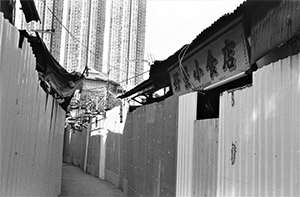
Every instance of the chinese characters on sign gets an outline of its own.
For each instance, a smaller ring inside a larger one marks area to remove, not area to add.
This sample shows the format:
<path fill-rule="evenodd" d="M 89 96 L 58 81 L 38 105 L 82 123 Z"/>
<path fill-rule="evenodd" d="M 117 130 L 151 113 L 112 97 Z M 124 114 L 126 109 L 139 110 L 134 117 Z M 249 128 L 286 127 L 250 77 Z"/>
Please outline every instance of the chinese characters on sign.
<path fill-rule="evenodd" d="M 180 91 L 180 87 L 181 79 L 179 79 L 179 72 L 175 72 L 173 75 L 173 84 L 172 82 L 175 92 L 179 92 Z"/>
<path fill-rule="evenodd" d="M 217 33 L 214 37 L 216 39 L 208 40 L 209 44 L 203 45 L 205 44 L 200 45 L 196 51 L 191 54 L 187 54 L 182 64 L 183 68 L 182 70 L 177 66 L 172 70 L 170 72 L 170 76 L 174 94 L 183 94 L 192 91 L 195 89 L 203 89 L 218 82 L 238 74 L 249 69 L 250 67 L 246 45 L 246 41 L 244 35 L 242 22 L 240 21 L 230 25 L 222 32 Z"/>
<path fill-rule="evenodd" d="M 201 79 L 204 75 L 204 73 L 199 64 L 198 60 L 194 60 L 195 64 L 194 77 L 195 80 L 198 80 L 199 84 L 201 81 Z"/>
<path fill-rule="evenodd" d="M 234 71 L 236 68 L 236 60 L 234 56 L 235 55 L 235 51 L 234 49 L 236 45 L 237 44 L 233 41 L 229 41 L 228 39 L 226 39 L 224 48 L 222 48 L 222 52 L 224 56 L 224 60 L 223 69 L 225 73 L 227 69 L 228 68 L 230 72 Z"/>
<path fill-rule="evenodd" d="M 218 77 L 218 74 L 216 66 L 218 63 L 217 59 L 212 55 L 212 51 L 210 49 L 208 50 L 207 59 L 206 70 L 210 72 L 210 76 L 213 81 L 214 79 L 214 77 Z"/>

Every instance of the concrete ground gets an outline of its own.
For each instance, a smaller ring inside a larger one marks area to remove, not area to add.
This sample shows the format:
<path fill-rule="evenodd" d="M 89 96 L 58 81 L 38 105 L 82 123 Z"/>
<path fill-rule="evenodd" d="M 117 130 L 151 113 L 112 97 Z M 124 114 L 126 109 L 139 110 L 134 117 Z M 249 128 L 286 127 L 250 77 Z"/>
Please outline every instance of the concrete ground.
<path fill-rule="evenodd" d="M 61 197 L 66 196 L 87 196 L 108 197 L 125 197 L 126 195 L 112 184 L 106 181 L 85 173 L 80 168 L 64 163 L 63 165 L 62 174 L 62 178 Z"/>

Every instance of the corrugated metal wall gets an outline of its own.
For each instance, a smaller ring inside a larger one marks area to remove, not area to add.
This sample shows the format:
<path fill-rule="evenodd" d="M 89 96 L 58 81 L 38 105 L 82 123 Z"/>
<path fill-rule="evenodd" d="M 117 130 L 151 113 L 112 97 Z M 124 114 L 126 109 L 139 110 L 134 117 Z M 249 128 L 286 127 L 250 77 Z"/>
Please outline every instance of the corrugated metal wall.
<path fill-rule="evenodd" d="M 108 131 L 106 139 L 102 134 L 90 136 L 89 141 L 87 154 L 87 173 L 100 172 L 95 168 L 99 167 L 99 155 L 105 154 L 105 179 L 121 189 L 129 196 L 175 196 L 176 186 L 176 161 L 177 145 L 178 97 L 172 97 L 161 102 L 141 107 L 128 114 L 125 124 L 124 132 L 120 129 L 114 129 L 118 133 Z M 86 130 L 73 132 L 67 127 L 65 132 L 64 155 L 64 161 L 79 166 L 83 169 L 83 165 L 86 151 L 87 134 Z M 99 146 L 100 143 L 105 143 L 105 146 Z"/>
<path fill-rule="evenodd" d="M 177 166 L 176 162 L 177 156 L 177 138 L 178 104 L 178 97 L 172 97 L 167 99 L 163 102 L 162 111 L 162 134 L 161 138 L 162 140 L 158 142 L 161 143 L 161 151 L 160 178 L 160 196 L 175 196 L 176 188 L 175 190 L 176 184 L 176 174 Z"/>
<path fill-rule="evenodd" d="M 111 139 L 107 141 L 107 146 L 110 147 L 106 152 L 112 152 L 113 144 L 121 143 L 121 149 L 119 157 L 112 154 L 106 154 L 107 165 L 112 163 L 116 158 L 120 158 L 119 163 L 119 170 L 114 170 L 114 174 L 119 171 L 119 187 L 129 196 L 175 196 L 176 178 L 176 163 L 177 141 L 177 121 L 178 97 L 172 97 L 161 102 L 141 107 L 130 113 L 127 118 L 123 135 L 118 134 L 121 138 L 120 143 L 117 138 L 112 137 L 117 134 L 111 134 Z"/>
<path fill-rule="evenodd" d="M 244 89 L 223 93 L 220 100 L 220 123 L 219 148 L 218 181 L 217 196 L 300 196 L 300 142 L 300 75 L 300 55 L 295 55 L 262 68 L 254 73 L 253 86 Z"/>
<path fill-rule="evenodd" d="M 72 164 L 81 168 L 84 169 L 85 156 L 86 146 L 87 130 L 85 129 L 84 128 L 81 132 L 77 131 L 73 131 L 69 125 L 65 130 L 64 139 L 63 157 L 63 161 L 66 163 Z"/>
<path fill-rule="evenodd" d="M 217 186 L 217 177 L 218 155 L 218 136 L 219 138 L 218 131 L 218 119 L 210 119 L 208 120 L 197 120 L 195 123 L 193 147 L 193 167 L 192 186 L 193 196 L 197 197 L 202 196 L 216 196 Z"/>
<path fill-rule="evenodd" d="M 177 161 L 177 167 L 176 196 L 192 196 L 192 184 L 193 174 L 192 176 L 193 170 L 193 155 L 194 121 L 196 120 L 197 110 L 197 93 L 192 93 L 186 94 L 179 97 L 178 121 L 178 128 Z"/>
<path fill-rule="evenodd" d="M 95 136 L 91 136 L 89 142 L 88 147 L 87 164 L 86 172 L 92 175 L 99 177 L 99 170 L 100 160 L 101 144 L 101 140 L 102 136 L 100 135 L 93 135 Z"/>
<path fill-rule="evenodd" d="M 25 41 L 21 50 L 18 48 L 19 34 L 18 30 L 6 21 L 0 12 L 0 196 L 56 196 L 60 195 L 62 160 L 63 132 L 65 117 L 65 113 L 51 96 L 49 96 L 39 87 L 38 74 L 35 69 L 36 61 L 33 55 L 30 45 Z"/>
<path fill-rule="evenodd" d="M 92 119 L 89 128 L 73 131 L 69 125 L 65 130 L 63 158 L 63 161 L 67 163 L 72 164 L 81 168 L 86 172 L 102 179 L 105 179 L 113 183 L 119 188 L 119 184 L 120 164 L 119 165 L 120 157 L 121 137 L 123 132 L 124 122 L 120 124 L 120 107 L 116 107 L 106 113 L 106 118 L 98 117 L 98 124 L 96 127 L 96 118 Z M 126 119 L 127 103 L 123 109 L 123 117 Z M 108 158 L 106 161 L 106 154 Z"/>
<path fill-rule="evenodd" d="M 119 184 L 120 164 L 120 150 L 121 152 L 120 146 L 121 134 L 110 132 L 107 134 L 106 145 L 106 150 L 105 169 L 105 179 L 110 182 L 114 184 L 117 187 L 119 187 L 120 182 Z"/>
<path fill-rule="evenodd" d="M 105 136 L 98 134 L 96 135 L 88 134 L 89 129 L 85 129 L 73 131 L 69 125 L 65 130 L 64 144 L 63 153 L 63 161 L 72 165 L 80 167 L 81 169 L 94 176 L 104 178 L 103 172 L 100 171 L 101 153 L 102 149 L 105 149 Z"/>

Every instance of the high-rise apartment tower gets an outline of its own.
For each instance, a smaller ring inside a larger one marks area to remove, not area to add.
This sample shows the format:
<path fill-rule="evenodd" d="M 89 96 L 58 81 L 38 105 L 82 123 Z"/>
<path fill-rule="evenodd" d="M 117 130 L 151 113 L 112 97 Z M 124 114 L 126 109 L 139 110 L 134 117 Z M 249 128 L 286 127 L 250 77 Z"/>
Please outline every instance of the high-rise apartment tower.
<path fill-rule="evenodd" d="M 21 29 L 27 29 L 28 31 L 37 30 L 51 53 L 57 61 L 70 72 L 82 70 L 86 67 L 93 68 L 98 71 L 102 72 L 103 56 L 104 31 L 105 25 L 105 20 L 106 0 L 34 0 L 38 12 L 42 22 L 34 22 L 26 23 L 25 19 L 20 10 L 17 10 L 17 27 Z"/>
<path fill-rule="evenodd" d="M 140 74 L 143 72 L 144 64 L 145 33 L 146 21 L 146 0 L 111 0 L 107 2 L 108 6 L 107 10 L 109 10 L 106 17 L 110 19 L 107 22 L 106 40 L 105 48 L 107 51 L 106 55 L 107 59 L 106 61 L 104 57 L 104 65 L 106 64 L 109 74 L 109 78 L 120 83 L 126 89 L 131 88 L 143 81 L 143 76 Z"/>
<path fill-rule="evenodd" d="M 65 0 L 64 5 L 64 11 L 68 11 L 64 15 L 63 19 L 63 23 L 65 27 L 70 31 L 65 33 L 62 37 L 62 41 L 63 45 L 61 53 L 61 61 L 68 71 L 81 70 L 86 67 L 93 68 L 98 71 L 102 72 L 103 54 L 104 33 L 105 23 L 105 16 L 106 0 Z"/>

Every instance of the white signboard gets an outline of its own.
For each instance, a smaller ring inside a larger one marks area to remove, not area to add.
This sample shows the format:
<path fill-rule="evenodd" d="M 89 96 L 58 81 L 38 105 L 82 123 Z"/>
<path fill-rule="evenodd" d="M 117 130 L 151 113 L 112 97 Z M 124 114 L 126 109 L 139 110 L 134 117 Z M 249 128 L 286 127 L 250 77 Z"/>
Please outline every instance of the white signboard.
<path fill-rule="evenodd" d="M 214 35 L 212 39 L 205 43 L 200 45 L 197 49 L 187 54 L 185 59 L 183 60 L 181 70 L 178 65 L 169 73 L 174 94 L 182 94 L 197 90 L 201 90 L 216 83 L 238 74 L 249 69 L 250 67 L 248 54 L 244 32 L 242 22 L 240 21 L 229 26 L 222 31 L 215 35 Z"/>

